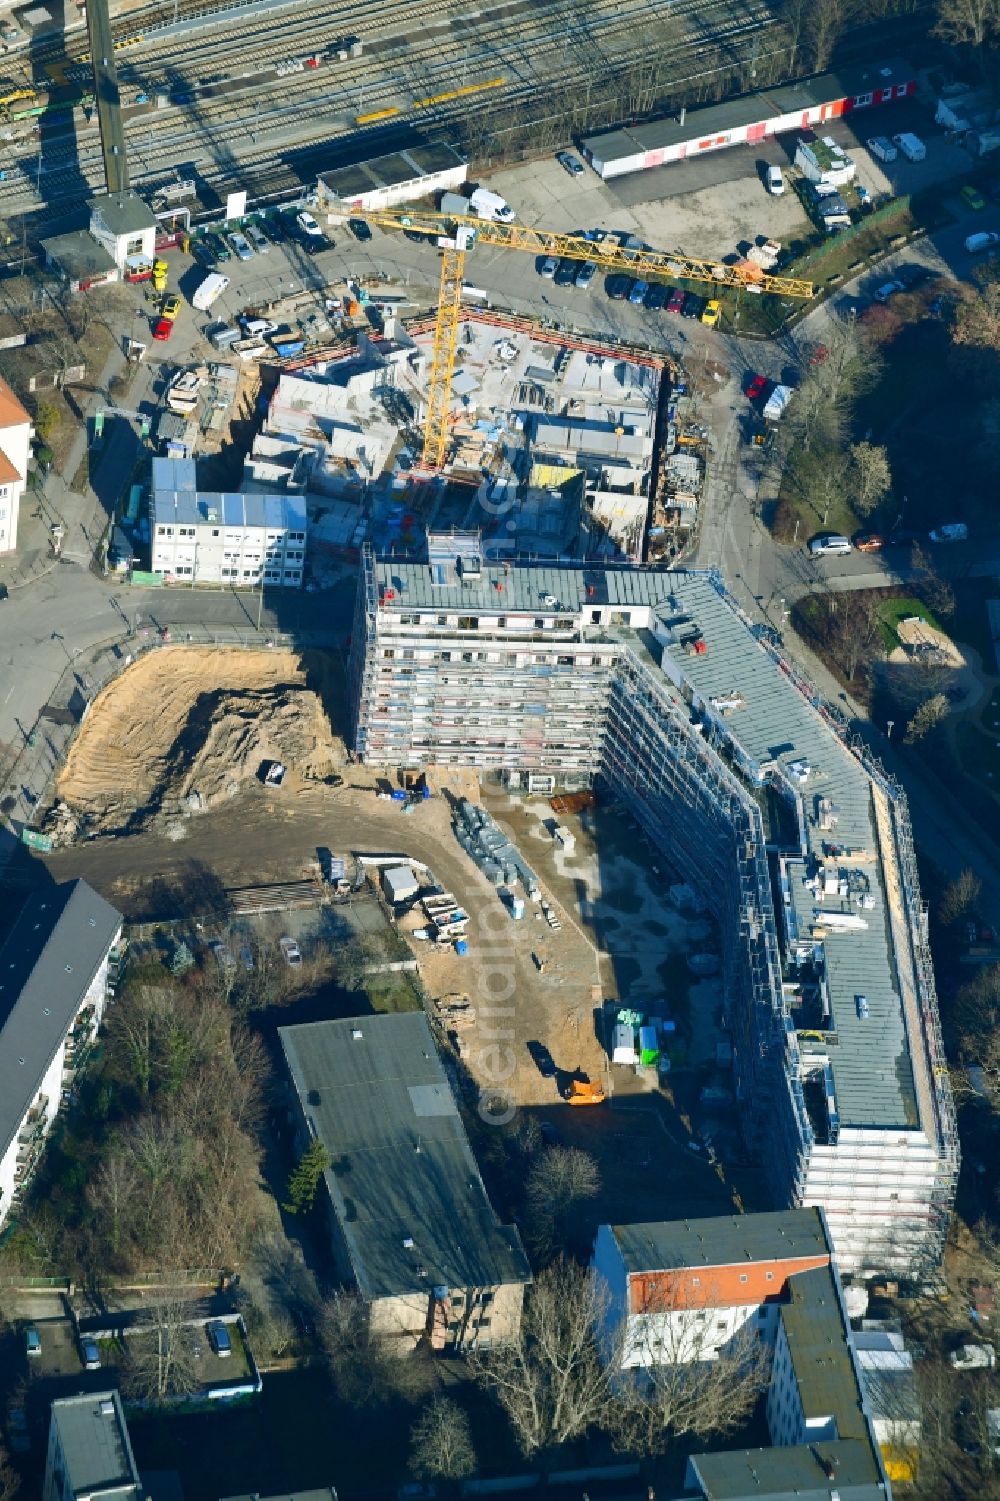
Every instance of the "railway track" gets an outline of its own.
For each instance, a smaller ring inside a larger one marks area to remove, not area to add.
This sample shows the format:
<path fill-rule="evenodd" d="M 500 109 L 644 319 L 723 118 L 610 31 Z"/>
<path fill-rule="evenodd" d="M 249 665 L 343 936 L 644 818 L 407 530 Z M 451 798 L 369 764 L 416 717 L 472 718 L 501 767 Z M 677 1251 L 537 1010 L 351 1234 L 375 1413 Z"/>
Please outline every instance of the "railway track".
<path fill-rule="evenodd" d="M 366 13 L 375 21 L 382 17 L 381 37 L 369 38 L 365 57 L 310 74 L 266 80 L 258 70 L 246 83 L 254 94 L 253 125 L 248 122 L 245 97 L 239 88 L 195 98 L 184 110 L 182 129 L 163 132 L 165 121 L 178 118 L 170 111 L 128 112 L 135 185 L 154 184 L 168 173 L 154 132 L 163 135 L 171 166 L 179 160 L 194 166 L 208 183 L 263 171 L 272 191 L 279 180 L 295 183 L 294 173 L 276 171 L 273 152 L 260 152 L 255 138 L 279 125 L 297 129 L 296 139 L 282 144 L 286 153 L 349 134 L 359 113 L 381 113 L 402 119 L 407 113 L 407 95 L 434 94 L 455 77 L 457 66 L 472 82 L 486 65 L 493 74 L 500 65 L 510 75 L 503 91 L 504 104 L 526 102 L 556 75 L 564 88 L 586 82 L 599 58 L 604 69 L 623 69 L 649 52 L 633 45 L 636 32 L 651 15 L 645 0 L 623 6 L 619 11 L 592 14 L 584 42 L 571 31 L 572 12 L 553 5 L 524 10 L 525 0 L 511 0 L 508 11 L 523 16 L 514 47 L 499 52 L 492 43 L 495 14 L 456 38 L 452 22 L 444 35 L 437 30 L 443 13 L 438 5 L 421 7 L 424 30 L 411 11 L 403 50 L 389 33 L 398 29 L 398 8 L 389 3 Z M 36 180 L 42 202 L 82 197 L 100 185 L 100 156 L 96 132 L 85 129 L 63 145 L 51 137 Z M 689 35 L 672 47 L 673 73 L 703 47 L 724 48 L 775 25 L 764 7 L 714 26 L 711 17 L 732 17 L 725 0 L 709 0 L 674 15 L 678 23 L 695 23 Z M 291 32 L 281 32 L 280 53 L 290 55 L 298 44 L 315 46 L 318 17 L 340 32 L 347 8 L 325 5 L 297 15 Z M 467 99 L 437 105 L 427 123 L 433 132 L 444 132 L 469 110 Z M 274 44 L 246 52 L 246 35 L 231 41 L 244 69 L 273 60 Z M 0 211 L 10 215 L 25 197 L 25 179 L 0 185 Z M 154 59 L 146 58 L 126 70 L 126 88 L 132 75 L 142 78 Z M 213 61 L 223 67 L 230 51 L 213 40 Z M 386 65 L 405 57 L 406 77 L 395 76 Z M 31 192 L 31 207 L 39 206 L 39 194 Z M 171 65 L 182 69 L 183 53 Z M 381 68 L 372 81 L 373 64 Z"/>

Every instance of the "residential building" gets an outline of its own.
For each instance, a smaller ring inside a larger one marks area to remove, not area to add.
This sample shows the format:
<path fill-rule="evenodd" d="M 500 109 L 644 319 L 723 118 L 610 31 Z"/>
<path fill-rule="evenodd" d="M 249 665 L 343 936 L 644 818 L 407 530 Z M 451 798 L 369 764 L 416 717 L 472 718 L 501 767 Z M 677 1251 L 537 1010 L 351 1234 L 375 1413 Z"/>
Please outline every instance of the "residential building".
<path fill-rule="evenodd" d="M 843 1270 L 912 1273 L 937 1264 L 946 1235 L 958 1171 L 958 1143 L 905 795 L 864 752 L 848 745 L 815 691 L 766 635 L 749 623 L 715 574 L 653 569 L 503 564 L 485 557 L 477 535 L 430 536 L 427 561 L 379 560 L 364 549 L 350 663 L 353 749 L 362 760 L 404 767 L 467 765 L 502 785 L 600 786 L 626 805 L 719 918 L 735 1092 L 747 1144 L 767 1165 L 778 1204 L 823 1207 Z"/>
<path fill-rule="evenodd" d="M 779 1308 L 788 1295 L 789 1277 L 830 1264 L 832 1255 L 821 1210 L 801 1209 L 740 1216 L 598 1227 L 592 1264 L 608 1290 L 606 1340 L 620 1341 L 620 1359 L 625 1368 L 641 1368 L 666 1360 L 674 1362 L 715 1360 L 752 1331 L 773 1347 L 777 1333 Z"/>
<path fill-rule="evenodd" d="M 237 588 L 258 588 L 262 585 L 300 588 L 303 582 L 308 525 L 305 501 L 299 494 L 235 494 L 198 491 L 194 459 L 159 457 L 152 460 L 151 511 L 151 567 L 169 583 L 222 583 Z"/>
<path fill-rule="evenodd" d="M 52 1403 L 42 1501 L 137 1501 L 143 1501 L 145 1493 L 134 1458 L 120 1397 L 117 1389 L 58 1399 Z"/>
<path fill-rule="evenodd" d="M 464 1350 L 515 1333 L 519 1326 L 524 1288 L 531 1276 L 516 1228 L 500 1224 L 485 1189 L 426 1017 L 421 1013 L 369 1016 L 281 1028 L 279 1034 L 294 1093 L 294 1116 L 300 1147 L 320 1140 L 332 1161 L 324 1176 L 326 1217 L 335 1265 L 342 1280 L 357 1289 L 368 1306 L 373 1327 L 408 1350 L 425 1338 L 433 1349 Z"/>
<path fill-rule="evenodd" d="M 31 442 L 33 430 L 30 416 L 18 400 L 7 383 L 0 376 L 0 553 L 16 550 L 20 505 L 26 486 Z"/>
<path fill-rule="evenodd" d="M 103 1016 L 119 958 L 122 929 L 122 916 L 81 879 L 60 885 L 47 885 L 31 893 L 0 953 L 0 1224 L 8 1216 L 39 1162 L 47 1135 L 95 1038 Z"/>

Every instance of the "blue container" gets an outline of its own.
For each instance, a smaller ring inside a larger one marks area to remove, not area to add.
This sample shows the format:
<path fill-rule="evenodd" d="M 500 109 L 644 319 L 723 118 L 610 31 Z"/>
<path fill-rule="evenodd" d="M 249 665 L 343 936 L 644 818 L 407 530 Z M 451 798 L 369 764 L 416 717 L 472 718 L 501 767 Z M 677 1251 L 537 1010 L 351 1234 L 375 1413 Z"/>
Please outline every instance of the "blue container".
<path fill-rule="evenodd" d="M 458 939 L 455 943 L 455 950 L 456 954 L 464 956 L 468 950 L 468 944 L 466 939 Z"/>
<path fill-rule="evenodd" d="M 391 793 L 391 800 L 401 802 L 406 801 L 407 793 L 404 789 L 394 789 Z"/>

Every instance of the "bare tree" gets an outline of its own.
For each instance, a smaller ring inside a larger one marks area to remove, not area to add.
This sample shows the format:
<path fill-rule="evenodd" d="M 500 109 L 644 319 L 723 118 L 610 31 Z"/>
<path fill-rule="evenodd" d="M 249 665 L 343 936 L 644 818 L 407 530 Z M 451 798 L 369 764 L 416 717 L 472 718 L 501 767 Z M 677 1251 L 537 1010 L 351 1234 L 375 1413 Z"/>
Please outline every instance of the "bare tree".
<path fill-rule="evenodd" d="M 530 1456 L 579 1437 L 593 1424 L 604 1421 L 612 1398 L 611 1365 L 603 1363 L 597 1345 L 598 1331 L 606 1321 L 609 1303 L 606 1289 L 593 1272 L 561 1260 L 543 1271 L 529 1291 L 519 1331 L 510 1341 L 470 1352 L 467 1361 L 475 1378 L 494 1393 L 509 1420 L 522 1453 Z"/>
<path fill-rule="evenodd" d="M 476 1456 L 467 1416 L 458 1403 L 446 1397 L 436 1396 L 426 1406 L 411 1428 L 409 1470 L 418 1480 L 462 1480 L 476 1470 Z"/>
<path fill-rule="evenodd" d="M 933 30 L 935 35 L 952 45 L 967 45 L 977 49 L 983 47 L 986 42 L 1000 34 L 1000 5 L 997 0 L 938 0 L 938 18 Z"/>
<path fill-rule="evenodd" d="M 919 571 L 919 593 L 924 602 L 936 615 L 946 618 L 954 614 L 956 606 L 955 594 L 951 585 L 938 574 L 933 560 L 927 550 L 916 544 L 912 548 L 911 558 L 912 566 Z"/>
<path fill-rule="evenodd" d="M 850 475 L 852 490 L 851 501 L 853 509 L 862 518 L 870 516 L 878 507 L 891 490 L 892 478 L 887 448 L 865 441 L 852 446 L 850 453 Z"/>
<path fill-rule="evenodd" d="M 0 1442 L 0 1501 L 14 1501 L 21 1489 L 21 1478 L 11 1463 L 5 1447 Z"/>
<path fill-rule="evenodd" d="M 600 1190 L 600 1175 L 596 1160 L 588 1153 L 577 1148 L 553 1146 L 535 1158 L 528 1173 L 525 1190 L 526 1221 L 525 1232 L 533 1248 L 540 1257 L 546 1258 L 565 1247 L 568 1231 L 581 1203 L 594 1198 Z"/>
<path fill-rule="evenodd" d="M 319 1319 L 318 1332 L 327 1365 L 339 1397 L 349 1405 L 360 1408 L 377 1406 L 399 1395 L 415 1396 L 428 1387 L 430 1377 L 426 1363 L 416 1352 L 405 1352 L 401 1342 L 373 1329 L 368 1305 L 360 1295 L 351 1291 L 336 1291 L 326 1300 Z"/>
<path fill-rule="evenodd" d="M 144 1316 L 140 1323 L 126 1338 L 126 1355 L 122 1385 L 130 1396 L 154 1403 L 161 1403 L 171 1397 L 190 1394 L 202 1385 L 198 1364 L 203 1334 L 197 1323 L 195 1305 L 182 1289 L 164 1289 L 147 1301 Z"/>
<path fill-rule="evenodd" d="M 982 880 L 970 868 L 964 868 L 959 875 L 946 886 L 938 906 L 938 918 L 946 926 L 950 926 L 968 917 L 977 907 L 982 891 Z"/>
<path fill-rule="evenodd" d="M 946 718 L 949 712 L 948 698 L 942 693 L 936 693 L 922 703 L 907 724 L 903 742 L 911 746 L 921 739 Z"/>

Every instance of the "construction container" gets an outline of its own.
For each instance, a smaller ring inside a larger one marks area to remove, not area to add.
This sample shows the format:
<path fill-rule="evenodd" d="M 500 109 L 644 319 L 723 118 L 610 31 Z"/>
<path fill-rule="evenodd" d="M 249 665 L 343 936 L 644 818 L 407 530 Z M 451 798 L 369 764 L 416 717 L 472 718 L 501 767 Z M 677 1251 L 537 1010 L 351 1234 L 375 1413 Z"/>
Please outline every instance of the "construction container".
<path fill-rule="evenodd" d="M 468 942 L 464 939 L 457 939 L 454 946 L 456 954 L 462 956 L 466 955 L 468 950 Z"/>
<path fill-rule="evenodd" d="M 640 1028 L 639 1039 L 639 1061 L 644 1066 L 655 1065 L 659 1059 L 660 1051 L 657 1033 L 655 1026 L 645 1025 Z"/>
<path fill-rule="evenodd" d="M 418 893 L 420 884 L 408 866 L 385 868 L 382 873 L 382 887 L 387 900 L 394 904 L 405 902 Z"/>
<path fill-rule="evenodd" d="M 630 1025 L 619 1023 L 614 1027 L 612 1042 L 612 1063 L 628 1066 L 633 1066 L 638 1062 L 633 1029 Z"/>

